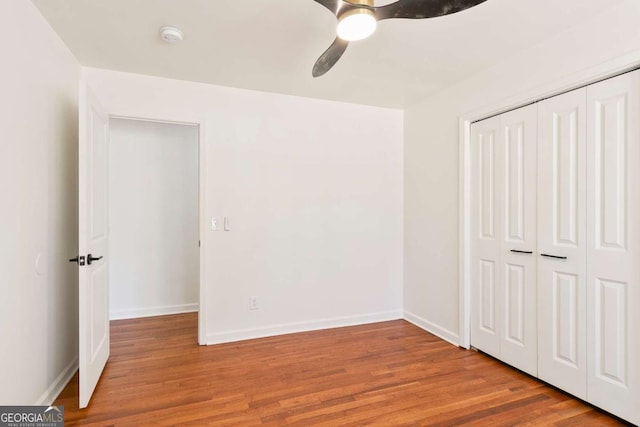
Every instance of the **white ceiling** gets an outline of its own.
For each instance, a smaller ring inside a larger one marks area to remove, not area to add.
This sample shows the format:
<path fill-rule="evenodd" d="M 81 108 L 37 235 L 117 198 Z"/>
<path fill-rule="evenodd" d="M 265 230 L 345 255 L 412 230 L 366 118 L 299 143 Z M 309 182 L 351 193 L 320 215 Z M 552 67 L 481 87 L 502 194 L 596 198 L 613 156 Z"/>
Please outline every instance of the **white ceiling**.
<path fill-rule="evenodd" d="M 311 0 L 32 0 L 82 64 L 88 66 L 279 93 L 390 107 L 401 108 L 409 101 L 441 89 L 494 64 L 519 51 L 557 34 L 607 8 L 619 5 L 624 0 L 489 0 L 479 6 L 457 14 L 428 20 L 387 20 L 379 23 L 377 32 L 369 39 L 351 44 L 338 64 L 324 76 L 314 79 L 310 72 L 315 61 L 334 39 L 336 19 L 328 10 Z M 170 45 L 160 40 L 158 30 L 163 25 L 178 26 L 186 36 L 180 44 Z M 388 4 L 392 0 L 377 0 L 376 5 Z"/>

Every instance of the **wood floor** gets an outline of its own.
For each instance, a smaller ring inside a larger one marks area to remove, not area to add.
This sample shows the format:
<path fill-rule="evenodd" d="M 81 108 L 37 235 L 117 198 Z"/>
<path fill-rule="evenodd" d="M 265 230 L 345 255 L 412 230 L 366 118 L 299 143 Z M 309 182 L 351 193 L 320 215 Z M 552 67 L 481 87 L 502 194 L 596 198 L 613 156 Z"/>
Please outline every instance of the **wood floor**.
<path fill-rule="evenodd" d="M 197 346 L 197 314 L 186 314 L 142 319 L 112 321 L 111 326 L 111 356 L 88 409 L 78 411 L 77 374 L 54 404 L 65 406 L 65 425 L 136 426 L 158 425 L 311 426 L 351 426 L 374 425 L 380 426 L 531 425 L 584 426 L 621 425 L 619 421 L 567 395 L 482 354 L 457 348 L 404 321 L 398 321 L 304 333 L 205 347 Z"/>

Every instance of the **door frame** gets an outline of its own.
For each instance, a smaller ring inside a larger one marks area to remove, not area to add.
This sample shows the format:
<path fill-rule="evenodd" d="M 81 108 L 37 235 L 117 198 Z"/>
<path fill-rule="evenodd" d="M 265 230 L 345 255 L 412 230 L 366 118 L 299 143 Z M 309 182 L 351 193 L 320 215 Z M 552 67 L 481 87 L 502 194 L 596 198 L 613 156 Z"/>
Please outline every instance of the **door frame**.
<path fill-rule="evenodd" d="M 532 90 L 494 102 L 482 107 L 464 112 L 458 118 L 459 127 L 458 131 L 459 139 L 459 193 L 458 268 L 459 306 L 459 333 L 458 346 L 470 349 L 471 274 L 470 255 L 471 242 L 470 229 L 470 210 L 471 191 L 470 170 L 471 138 L 471 124 L 476 121 L 488 118 L 538 101 L 542 99 L 558 95 L 640 67 L 640 51 L 635 51 L 631 53 L 564 77 L 552 80 Z"/>
<path fill-rule="evenodd" d="M 198 127 L 198 165 L 199 169 L 198 174 L 198 235 L 200 244 L 199 251 L 199 275 L 198 286 L 199 290 L 198 313 L 198 345 L 207 345 L 206 318 L 206 285 L 205 274 L 206 270 L 204 267 L 206 245 L 203 237 L 206 230 L 204 223 L 205 210 L 204 212 L 205 198 L 204 185 L 206 176 L 205 163 L 205 129 L 206 125 L 204 120 L 183 121 L 163 118 L 143 117 L 108 113 L 109 119 L 118 119 L 150 122 Z"/>

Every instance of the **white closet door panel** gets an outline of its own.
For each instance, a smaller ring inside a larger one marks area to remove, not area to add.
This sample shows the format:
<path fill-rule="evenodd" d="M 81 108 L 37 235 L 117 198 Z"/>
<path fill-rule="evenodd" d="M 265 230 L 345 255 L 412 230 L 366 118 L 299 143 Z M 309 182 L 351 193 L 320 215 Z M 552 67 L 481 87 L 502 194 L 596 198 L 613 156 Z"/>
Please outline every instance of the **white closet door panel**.
<path fill-rule="evenodd" d="M 586 232 L 586 184 L 586 137 L 586 89 L 580 89 L 540 102 L 538 112 L 538 253 L 538 268 L 537 272 L 538 292 L 538 374 L 540 378 L 581 398 L 586 399 Z"/>
<path fill-rule="evenodd" d="M 502 325 L 500 348 L 500 359 L 532 375 L 537 375 L 536 264 L 536 183 L 537 109 L 535 104 L 512 111 L 501 116 L 503 188 L 501 248 L 502 295 L 503 299 Z"/>
<path fill-rule="evenodd" d="M 501 163 L 497 160 L 501 158 L 500 129 L 500 119 L 496 117 L 473 124 L 471 128 L 471 182 L 474 187 L 471 192 L 471 229 L 472 241 L 471 258 L 472 262 L 471 283 L 472 292 L 471 305 L 471 345 L 498 358 L 500 351 L 501 315 L 501 299 L 500 290 L 502 273 L 500 263 L 501 185 L 502 175 L 499 170 Z"/>
<path fill-rule="evenodd" d="M 588 170 L 587 195 L 587 308 L 589 315 L 587 321 L 588 401 L 630 421 L 640 424 L 640 229 L 638 222 L 640 214 L 640 75 L 638 71 L 592 85 L 588 89 L 588 143 L 587 164 Z"/>

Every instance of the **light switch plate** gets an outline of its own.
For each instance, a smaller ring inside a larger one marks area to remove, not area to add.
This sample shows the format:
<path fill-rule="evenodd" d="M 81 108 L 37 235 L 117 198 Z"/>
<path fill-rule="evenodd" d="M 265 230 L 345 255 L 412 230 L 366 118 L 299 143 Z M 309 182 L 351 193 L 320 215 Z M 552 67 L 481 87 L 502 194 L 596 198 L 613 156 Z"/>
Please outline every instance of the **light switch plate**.
<path fill-rule="evenodd" d="M 211 230 L 213 231 L 217 231 L 218 229 L 218 222 L 216 217 L 212 217 L 211 220 Z"/>

